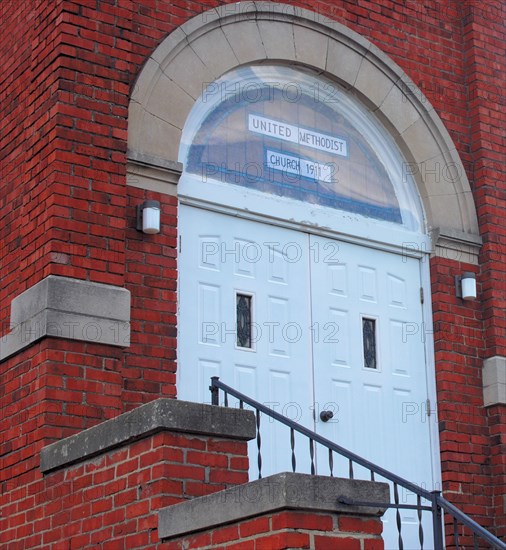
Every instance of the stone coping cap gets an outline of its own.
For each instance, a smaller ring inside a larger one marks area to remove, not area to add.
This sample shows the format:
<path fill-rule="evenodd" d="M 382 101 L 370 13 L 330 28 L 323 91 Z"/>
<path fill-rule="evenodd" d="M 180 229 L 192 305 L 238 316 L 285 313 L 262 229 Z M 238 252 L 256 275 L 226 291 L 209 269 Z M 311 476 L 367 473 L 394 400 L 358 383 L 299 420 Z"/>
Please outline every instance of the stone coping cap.
<path fill-rule="evenodd" d="M 358 480 L 285 472 L 180 503 L 161 509 L 159 513 L 158 531 L 160 539 L 172 538 L 261 515 L 268 515 L 281 510 L 302 510 L 310 512 L 335 512 L 353 515 L 380 517 L 386 511 L 383 507 L 358 507 L 339 503 L 338 498 L 343 497 L 359 501 L 389 503 L 389 487 L 387 483 Z"/>
<path fill-rule="evenodd" d="M 255 416 L 253 412 L 240 409 L 221 407 L 173 399 L 161 398 L 141 406 L 133 410 L 43 448 L 41 452 L 41 470 L 45 473 L 84 460 L 160 431 L 183 432 L 189 434 L 228 438 L 238 440 L 250 440 L 256 436 Z"/>
<path fill-rule="evenodd" d="M 14 298 L 11 305 L 10 332 L 0 338 L 0 361 L 8 358 L 42 338 L 49 337 L 69 339 L 128 348 L 130 344 L 130 321 L 131 295 L 129 290 L 121 287 L 61 276 L 49 275 Z"/>

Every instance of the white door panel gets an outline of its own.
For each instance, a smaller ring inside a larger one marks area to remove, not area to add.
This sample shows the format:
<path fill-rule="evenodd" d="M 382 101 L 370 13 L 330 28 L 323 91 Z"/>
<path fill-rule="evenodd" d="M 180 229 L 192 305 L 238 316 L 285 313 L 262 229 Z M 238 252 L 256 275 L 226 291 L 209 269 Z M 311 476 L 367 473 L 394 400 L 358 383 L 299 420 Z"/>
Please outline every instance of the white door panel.
<path fill-rule="evenodd" d="M 308 236 L 302 233 L 230 217 L 190 207 L 181 207 L 181 238 L 179 297 L 179 333 L 178 396 L 182 399 L 204 402 L 210 402 L 209 385 L 211 375 L 219 376 L 223 381 L 272 408 L 314 429 L 312 416 L 313 390 L 311 346 L 309 329 L 310 311 Z M 272 422 L 267 416 L 262 418 L 262 475 L 291 469 L 289 430 Z M 239 348 L 236 339 L 236 297 L 237 293 L 251 296 L 252 312 L 252 335 L 251 348 Z M 256 441 L 250 444 L 251 478 L 257 477 Z M 275 452 L 281 439 L 286 443 L 286 452 Z"/>
<path fill-rule="evenodd" d="M 421 408 L 428 397 L 424 346 L 421 338 L 406 337 L 406 323 L 421 323 L 419 260 L 394 254 L 340 242 L 337 263 L 328 266 L 325 262 L 313 262 L 311 295 L 313 322 L 321 323 L 333 317 L 338 326 L 338 343 L 321 341 L 313 343 L 315 400 L 322 403 L 333 403 L 337 413 L 329 422 L 317 421 L 317 431 L 327 438 L 365 458 L 419 485 L 430 486 L 432 482 L 431 446 L 428 422 L 420 414 L 418 421 L 408 420 L 406 411 Z M 374 320 L 375 325 L 376 361 L 375 368 L 366 368 L 364 361 L 363 318 Z M 417 541 L 418 527 L 416 512 L 401 510 L 404 533 L 410 540 Z M 386 544 L 385 549 L 396 544 L 395 512 L 390 510 L 384 516 Z M 327 452 L 319 452 L 318 457 L 318 472 L 324 475 L 330 473 Z M 334 457 L 334 475 L 348 475 L 348 461 Z M 311 248 L 323 248 L 326 239 L 311 237 Z M 355 466 L 354 476 L 367 479 L 369 472 Z M 401 495 L 404 504 L 417 504 L 414 495 Z M 336 273 L 340 273 L 341 285 L 335 285 Z"/>
<path fill-rule="evenodd" d="M 224 382 L 359 455 L 416 483 L 430 488 L 432 484 L 432 450 L 427 419 L 421 414 L 416 420 L 410 411 L 423 409 L 428 395 L 423 340 L 408 334 L 405 327 L 423 323 L 420 295 L 420 263 L 417 259 L 182 205 L 180 212 L 180 232 L 182 244 L 179 260 L 179 320 L 178 395 L 181 399 L 209 402 L 210 376 L 219 376 Z M 289 429 L 263 415 L 261 421 L 262 475 L 292 470 Z M 252 320 L 250 347 L 238 345 L 236 330 L 237 294 L 250 297 Z M 309 472 L 310 462 L 307 439 L 295 438 L 297 471 Z M 417 541 L 418 531 L 416 513 L 401 510 L 405 540 Z M 395 544 L 395 512 L 389 511 L 385 516 L 386 549 Z M 324 476 L 330 474 L 328 452 L 316 451 L 317 472 Z M 333 476 L 349 476 L 348 460 L 333 456 Z M 249 447 L 251 480 L 258 476 L 257 444 L 254 440 Z M 369 352 L 366 363 L 364 348 L 364 321 L 373 337 L 365 337 Z M 321 422 L 319 412 L 330 409 L 335 416 L 327 422 Z M 355 478 L 368 479 L 370 473 L 355 465 Z M 414 496 L 401 493 L 401 503 L 416 503 Z"/>

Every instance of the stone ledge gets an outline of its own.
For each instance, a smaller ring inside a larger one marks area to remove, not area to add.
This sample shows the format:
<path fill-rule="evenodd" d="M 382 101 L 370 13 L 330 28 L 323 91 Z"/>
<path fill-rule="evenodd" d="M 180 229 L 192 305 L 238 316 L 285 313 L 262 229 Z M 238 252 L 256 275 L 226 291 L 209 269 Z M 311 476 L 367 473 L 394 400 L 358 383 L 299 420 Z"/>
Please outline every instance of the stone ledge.
<path fill-rule="evenodd" d="M 10 333 L 0 338 L 0 360 L 5 359 L 44 337 L 53 337 L 126 347 L 130 345 L 130 293 L 127 289 L 110 285 L 50 275 L 12 300 L 11 306 Z"/>
<path fill-rule="evenodd" d="M 355 507 L 338 503 L 338 496 L 356 500 L 378 502 L 389 502 L 389 488 L 387 483 L 344 479 L 285 472 L 231 488 L 206 496 L 197 498 L 167 507 L 159 511 L 158 533 L 161 540 L 186 535 L 193 532 L 207 529 L 261 515 L 268 515 L 274 512 L 286 509 L 316 512 L 337 512 L 349 515 L 372 516 L 377 517 L 383 515 L 385 508 L 371 507 Z"/>
<path fill-rule="evenodd" d="M 240 440 L 250 440 L 256 436 L 255 414 L 251 411 L 221 407 L 178 400 L 162 398 L 143 405 L 131 411 L 48 446 L 41 450 L 41 469 L 44 473 L 85 460 L 131 442 L 161 431 L 183 432 L 187 434 L 202 435 Z"/>
<path fill-rule="evenodd" d="M 177 196 L 177 185 L 181 176 L 183 169 L 182 163 L 147 155 L 133 151 L 128 151 L 127 174 L 127 185 L 147 190 L 174 196 Z"/>
<path fill-rule="evenodd" d="M 483 366 L 483 389 L 484 403 L 485 407 L 497 405 L 506 405 L 506 357 L 500 356 L 494 356 L 485 360 Z"/>
<path fill-rule="evenodd" d="M 437 228 L 432 230 L 431 234 L 434 248 L 433 252 L 436 256 L 460 262 L 478 265 L 478 258 L 482 243 L 482 238 L 478 235 L 463 232 L 450 228 Z"/>

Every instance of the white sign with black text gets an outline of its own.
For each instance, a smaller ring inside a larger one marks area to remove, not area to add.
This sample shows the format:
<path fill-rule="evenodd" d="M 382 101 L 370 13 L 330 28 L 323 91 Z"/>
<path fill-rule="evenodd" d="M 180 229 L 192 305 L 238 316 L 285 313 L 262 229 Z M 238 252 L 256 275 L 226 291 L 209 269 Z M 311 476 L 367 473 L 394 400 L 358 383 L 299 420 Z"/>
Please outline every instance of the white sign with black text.
<path fill-rule="evenodd" d="M 299 157 L 270 150 L 266 150 L 266 166 L 272 169 L 282 171 L 286 173 L 293 174 L 328 183 L 332 181 L 333 167 L 331 164 L 323 164 L 303 159 Z"/>
<path fill-rule="evenodd" d="M 249 114 L 248 121 L 248 127 L 249 131 L 276 138 L 330 153 L 335 155 L 348 156 L 347 143 L 344 139 L 300 127 L 257 115 Z"/>

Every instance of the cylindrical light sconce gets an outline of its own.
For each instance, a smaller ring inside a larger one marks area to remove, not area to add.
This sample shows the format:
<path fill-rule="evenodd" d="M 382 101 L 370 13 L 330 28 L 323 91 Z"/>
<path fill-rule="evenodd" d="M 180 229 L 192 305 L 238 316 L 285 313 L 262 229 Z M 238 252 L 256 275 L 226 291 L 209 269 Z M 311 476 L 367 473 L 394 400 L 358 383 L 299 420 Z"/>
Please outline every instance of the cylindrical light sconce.
<path fill-rule="evenodd" d="M 141 205 L 137 205 L 137 224 L 136 226 L 137 230 L 141 231 L 147 234 L 156 234 L 160 232 L 160 201 L 148 200 Z"/>
<path fill-rule="evenodd" d="M 456 276 L 455 280 L 456 282 L 456 296 L 464 300 L 475 300 L 477 296 L 476 275 L 472 272 L 465 272 L 460 276 Z"/>

